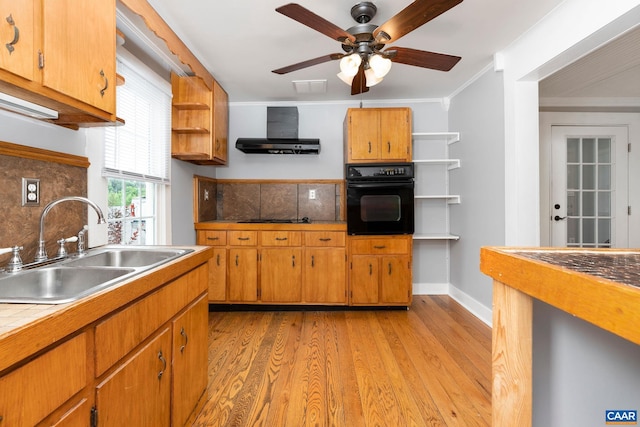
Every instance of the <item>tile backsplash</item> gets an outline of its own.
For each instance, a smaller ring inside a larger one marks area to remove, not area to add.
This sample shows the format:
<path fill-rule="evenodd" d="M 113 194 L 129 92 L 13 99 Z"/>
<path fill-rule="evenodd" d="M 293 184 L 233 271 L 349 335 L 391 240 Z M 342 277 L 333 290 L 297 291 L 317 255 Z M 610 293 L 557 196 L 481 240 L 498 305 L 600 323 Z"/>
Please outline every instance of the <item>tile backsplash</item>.
<path fill-rule="evenodd" d="M 0 226 L 0 248 L 15 246 L 24 246 L 21 256 L 24 263 L 32 262 L 35 256 L 39 234 L 40 216 L 46 205 L 50 202 L 65 196 L 87 196 L 87 166 L 77 166 L 67 163 L 55 161 L 56 153 L 43 150 L 45 156 L 33 156 L 34 148 L 22 149 L 14 144 L 0 143 L 0 204 L 3 214 L 3 220 Z M 47 216 L 45 226 L 45 239 L 47 243 L 47 252 L 51 258 L 57 253 L 57 240 L 76 235 L 87 221 L 87 208 L 84 203 L 70 202 L 54 206 Z M 38 206 L 22 206 L 22 177 L 27 178 L 35 178 L 40 180 L 40 202 Z M 10 254 L 0 255 L 0 268 L 5 266 L 10 258 Z M 69 243 L 67 251 L 76 250 Z M 20 157 L 23 153 L 30 158 Z M 41 160 L 33 157 L 39 157 L 46 160 Z"/>
<path fill-rule="evenodd" d="M 273 180 L 219 180 L 196 177 L 195 184 L 198 189 L 198 204 L 196 217 L 198 221 L 225 220 L 231 221 L 257 219 L 295 219 L 299 220 L 306 217 L 313 221 L 342 221 L 341 206 L 341 200 L 343 184 L 340 180 L 307 181 Z M 203 200 L 205 192 L 209 193 L 215 190 L 215 198 L 209 197 L 208 203 Z"/>

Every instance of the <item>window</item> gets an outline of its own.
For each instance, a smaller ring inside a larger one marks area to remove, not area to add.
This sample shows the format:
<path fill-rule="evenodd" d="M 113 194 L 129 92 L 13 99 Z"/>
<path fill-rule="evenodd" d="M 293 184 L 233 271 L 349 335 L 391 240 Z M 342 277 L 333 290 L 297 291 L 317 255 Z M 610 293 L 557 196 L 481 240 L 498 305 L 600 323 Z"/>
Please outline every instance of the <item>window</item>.
<path fill-rule="evenodd" d="M 126 83 L 117 89 L 117 115 L 125 121 L 124 125 L 105 129 L 103 177 L 107 179 L 108 217 L 108 243 L 139 245 L 164 244 L 159 224 L 163 222 L 159 213 L 165 211 L 161 206 L 164 200 L 163 195 L 169 184 L 171 91 L 170 84 L 135 60 L 123 57 L 119 54 L 117 62 L 118 73 L 124 77 Z"/>

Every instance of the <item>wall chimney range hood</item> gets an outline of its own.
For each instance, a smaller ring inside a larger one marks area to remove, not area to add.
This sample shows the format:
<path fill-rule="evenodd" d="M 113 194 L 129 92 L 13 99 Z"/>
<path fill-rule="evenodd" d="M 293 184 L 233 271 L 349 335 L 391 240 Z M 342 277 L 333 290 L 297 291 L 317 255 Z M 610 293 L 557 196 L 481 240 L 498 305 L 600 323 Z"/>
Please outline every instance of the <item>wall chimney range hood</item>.
<path fill-rule="evenodd" d="M 302 139 L 298 138 L 298 112 L 297 107 L 267 107 L 267 138 L 238 138 L 236 142 L 236 148 L 246 153 L 251 154 L 261 153 L 266 154 L 319 154 L 320 150 L 320 143 L 319 139 Z"/>

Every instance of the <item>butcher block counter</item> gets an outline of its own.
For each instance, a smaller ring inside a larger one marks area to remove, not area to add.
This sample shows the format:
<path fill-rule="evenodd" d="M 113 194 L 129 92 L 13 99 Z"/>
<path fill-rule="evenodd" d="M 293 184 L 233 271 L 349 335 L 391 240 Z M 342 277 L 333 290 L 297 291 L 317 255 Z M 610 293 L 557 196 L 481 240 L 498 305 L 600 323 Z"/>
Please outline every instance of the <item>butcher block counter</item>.
<path fill-rule="evenodd" d="M 187 246 L 194 251 L 166 263 L 140 273 L 109 288 L 73 302 L 55 305 L 25 304 L 0 304 L 0 425 L 88 425 L 90 420 L 99 416 L 101 425 L 183 425 L 192 415 L 206 388 L 207 344 L 207 290 L 208 262 L 212 255 L 212 249 L 204 246 Z"/>
<path fill-rule="evenodd" d="M 480 268 L 483 273 L 493 278 L 493 316 L 492 359 L 493 363 L 492 408 L 493 426 L 532 426 L 532 305 L 535 298 L 636 344 L 640 343 L 640 250 L 539 248 L 483 247 L 480 256 Z"/>

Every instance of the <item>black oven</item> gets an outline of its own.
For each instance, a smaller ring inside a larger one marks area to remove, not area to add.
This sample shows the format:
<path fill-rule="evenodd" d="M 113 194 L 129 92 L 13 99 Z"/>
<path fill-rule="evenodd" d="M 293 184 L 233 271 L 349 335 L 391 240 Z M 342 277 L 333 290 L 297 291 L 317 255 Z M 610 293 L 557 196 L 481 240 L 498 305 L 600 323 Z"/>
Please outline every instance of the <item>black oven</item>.
<path fill-rule="evenodd" d="M 414 234 L 414 163 L 368 163 L 366 164 L 346 164 L 346 204 L 347 230 L 349 235 Z"/>

